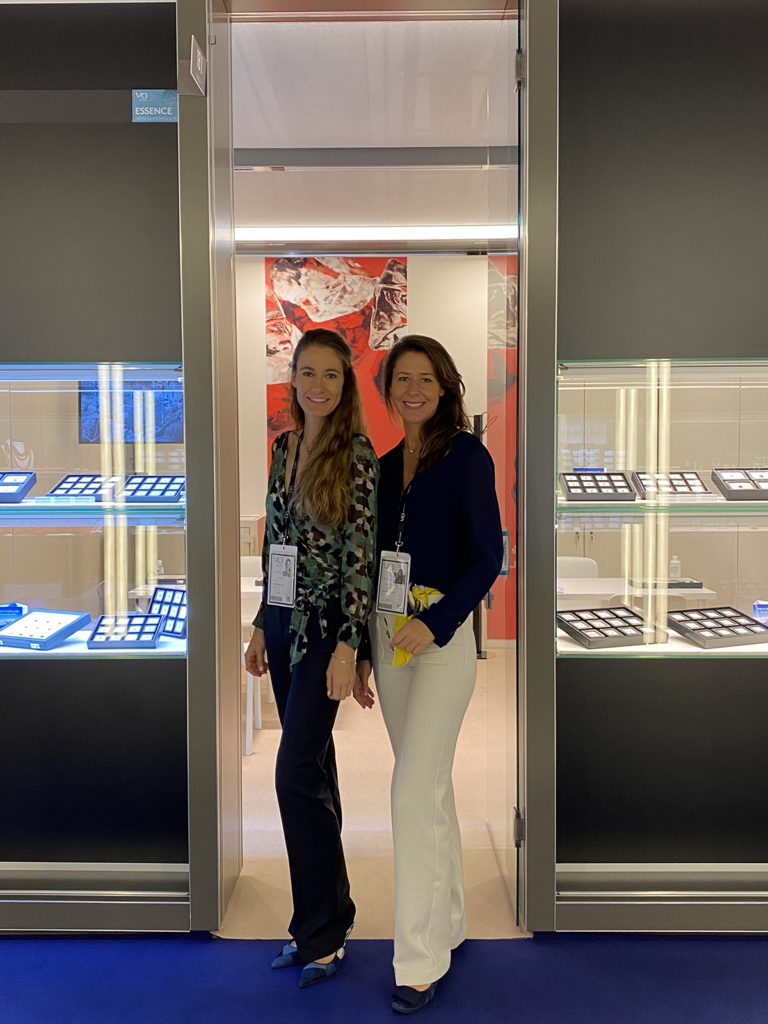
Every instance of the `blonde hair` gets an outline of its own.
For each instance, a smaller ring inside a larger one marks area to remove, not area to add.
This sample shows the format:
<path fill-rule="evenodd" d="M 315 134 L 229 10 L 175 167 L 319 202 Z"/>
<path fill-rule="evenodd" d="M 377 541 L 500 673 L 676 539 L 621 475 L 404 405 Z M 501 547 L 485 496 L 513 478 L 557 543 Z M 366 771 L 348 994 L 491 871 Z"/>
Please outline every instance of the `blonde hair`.
<path fill-rule="evenodd" d="M 296 485 L 296 499 L 308 515 L 318 523 L 339 527 L 346 517 L 349 500 L 352 462 L 352 445 L 355 434 L 366 434 L 362 403 L 352 363 L 352 352 L 346 341 L 336 332 L 323 328 L 315 328 L 304 333 L 297 344 L 291 363 L 292 377 L 296 372 L 301 353 L 310 346 L 320 346 L 329 349 L 337 355 L 343 367 L 343 387 L 338 407 L 324 420 L 319 436 Z M 298 429 L 304 431 L 305 417 L 297 398 L 297 392 L 292 378 L 291 414 Z"/>

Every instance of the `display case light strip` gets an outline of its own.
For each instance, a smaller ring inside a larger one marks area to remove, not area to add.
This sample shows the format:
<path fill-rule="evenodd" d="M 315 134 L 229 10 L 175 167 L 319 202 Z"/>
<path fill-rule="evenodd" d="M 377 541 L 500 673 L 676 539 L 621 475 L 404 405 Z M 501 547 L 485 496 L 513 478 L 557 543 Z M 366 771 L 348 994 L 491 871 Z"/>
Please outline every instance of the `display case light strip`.
<path fill-rule="evenodd" d="M 519 237 L 517 224 L 489 225 L 407 225 L 357 226 L 287 227 L 279 226 L 257 227 L 236 227 L 235 238 L 237 242 L 275 242 L 390 241 L 468 240 L 491 239 L 510 239 Z"/>

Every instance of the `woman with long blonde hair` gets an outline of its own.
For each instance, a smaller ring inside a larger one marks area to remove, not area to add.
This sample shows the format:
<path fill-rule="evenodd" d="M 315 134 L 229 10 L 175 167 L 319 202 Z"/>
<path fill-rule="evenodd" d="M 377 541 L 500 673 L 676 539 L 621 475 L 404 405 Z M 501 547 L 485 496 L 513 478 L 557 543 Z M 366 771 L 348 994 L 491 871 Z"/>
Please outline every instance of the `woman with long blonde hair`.
<path fill-rule="evenodd" d="M 289 861 L 294 913 L 288 929 L 292 939 L 271 962 L 274 969 L 301 964 L 300 988 L 329 978 L 337 971 L 355 915 L 341 841 L 341 810 L 332 731 L 340 701 L 351 695 L 355 681 L 355 654 L 370 612 L 375 572 L 375 534 L 378 461 L 365 431 L 362 407 L 349 346 L 336 332 L 320 328 L 307 331 L 298 342 L 291 364 L 292 414 L 297 427 L 274 440 L 266 506 L 267 518 L 263 553 L 264 597 L 246 655 L 247 671 L 260 676 L 269 668 L 282 728 L 276 767 L 276 787 Z"/>

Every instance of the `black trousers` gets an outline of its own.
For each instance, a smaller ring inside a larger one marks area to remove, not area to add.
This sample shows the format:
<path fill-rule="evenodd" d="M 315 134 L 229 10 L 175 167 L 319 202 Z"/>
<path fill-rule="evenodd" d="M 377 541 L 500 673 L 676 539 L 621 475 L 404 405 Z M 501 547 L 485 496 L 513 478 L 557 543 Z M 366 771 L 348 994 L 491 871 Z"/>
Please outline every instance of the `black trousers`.
<path fill-rule="evenodd" d="M 308 647 L 300 662 L 291 670 L 289 627 L 291 610 L 267 605 L 264 618 L 265 639 L 271 679 L 283 732 L 277 756 L 275 782 L 289 862 L 294 912 L 288 930 L 294 939 L 303 963 L 327 956 L 341 947 L 354 920 L 355 906 L 351 899 L 341 838 L 342 816 L 332 731 L 339 704 L 326 696 L 326 672 L 335 643 L 340 617 L 339 606 L 328 608 L 328 637 L 322 640 L 316 616 L 310 616 Z"/>

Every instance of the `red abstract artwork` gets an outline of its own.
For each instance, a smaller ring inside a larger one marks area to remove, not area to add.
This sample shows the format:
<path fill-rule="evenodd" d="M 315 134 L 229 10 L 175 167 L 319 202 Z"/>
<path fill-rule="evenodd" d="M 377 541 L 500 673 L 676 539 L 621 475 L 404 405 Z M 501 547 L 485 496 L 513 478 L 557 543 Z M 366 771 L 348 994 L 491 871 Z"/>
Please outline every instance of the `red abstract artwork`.
<path fill-rule="evenodd" d="M 509 555 L 509 573 L 494 584 L 494 600 L 487 617 L 488 637 L 494 639 L 513 639 L 516 635 L 517 591 L 516 545 L 517 521 L 517 393 L 518 351 L 518 258 L 516 254 L 489 256 L 488 285 L 488 423 L 486 441 L 496 467 L 497 494 L 503 527 L 508 531 Z"/>
<path fill-rule="evenodd" d="M 381 376 L 382 363 L 387 351 L 407 330 L 407 258 L 303 256 L 265 259 L 267 378 L 267 410 L 269 451 L 273 437 L 293 425 L 290 416 L 290 361 L 298 339 L 309 328 L 324 327 L 337 331 L 349 343 L 363 401 L 369 434 L 378 454 L 383 454 L 397 443 L 402 433 L 389 416 L 382 397 Z"/>

